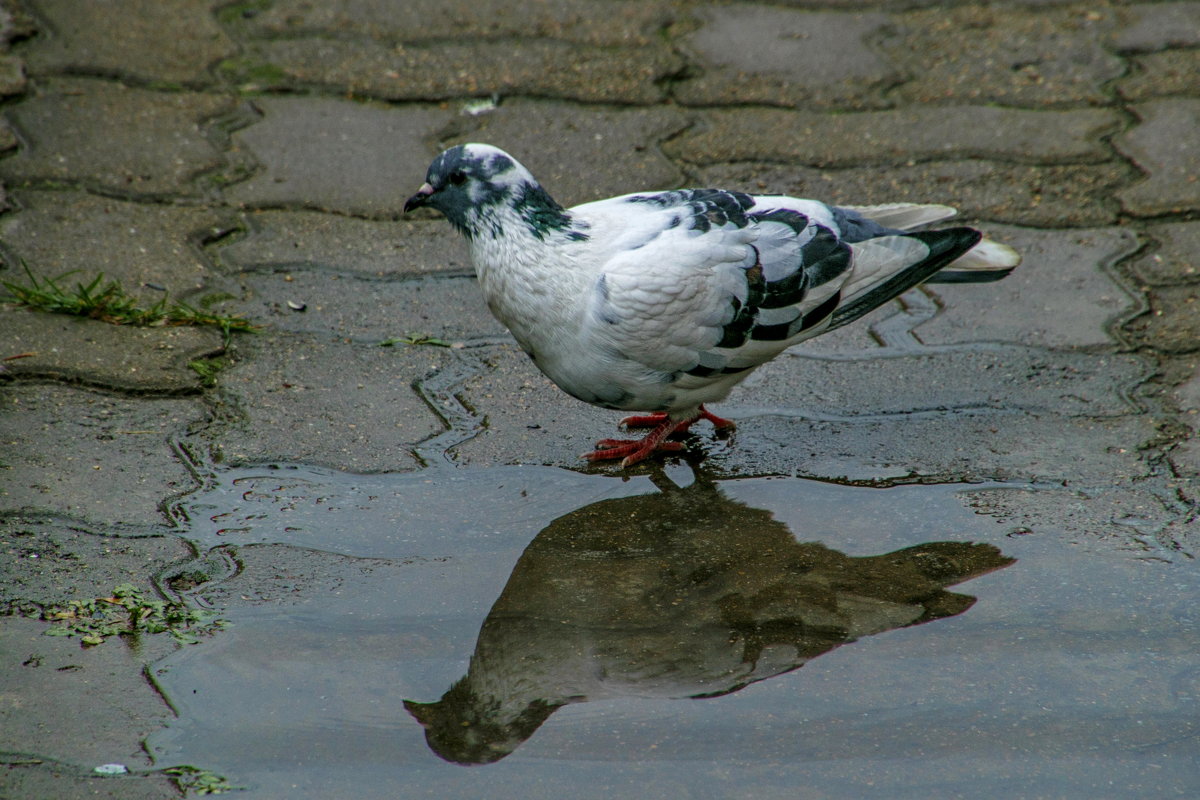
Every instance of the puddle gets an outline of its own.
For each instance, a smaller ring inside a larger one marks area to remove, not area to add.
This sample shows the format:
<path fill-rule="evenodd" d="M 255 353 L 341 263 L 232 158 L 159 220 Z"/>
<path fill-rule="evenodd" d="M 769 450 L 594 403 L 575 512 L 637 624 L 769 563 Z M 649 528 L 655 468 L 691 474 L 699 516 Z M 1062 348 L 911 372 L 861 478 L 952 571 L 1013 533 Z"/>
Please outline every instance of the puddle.
<path fill-rule="evenodd" d="M 847 487 L 785 477 L 693 482 L 685 488 L 549 468 L 437 469 L 406 475 L 351 475 L 306 467 L 225 471 L 179 508 L 190 539 L 249 565 L 217 587 L 201 586 L 193 596 L 214 598 L 225 585 L 229 630 L 154 665 L 154 677 L 180 717 L 147 744 L 160 768 L 190 763 L 225 775 L 251 798 L 337 797 L 714 798 L 928 798 L 1193 796 L 1200 785 L 1200 616 L 1195 602 L 1200 582 L 1193 566 L 1140 559 L 1136 553 L 1068 544 L 1048 527 L 1026 534 L 970 509 L 968 486 Z M 319 565 L 309 574 L 251 554 L 272 547 Z"/>

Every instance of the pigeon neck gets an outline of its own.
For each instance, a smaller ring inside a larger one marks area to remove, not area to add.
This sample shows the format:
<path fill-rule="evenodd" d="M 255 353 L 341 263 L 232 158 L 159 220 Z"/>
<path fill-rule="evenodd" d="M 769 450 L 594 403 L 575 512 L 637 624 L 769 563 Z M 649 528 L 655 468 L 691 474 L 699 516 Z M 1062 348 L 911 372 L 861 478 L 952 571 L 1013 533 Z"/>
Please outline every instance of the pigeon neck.
<path fill-rule="evenodd" d="M 576 223 L 571 213 L 560 205 L 538 184 L 526 182 L 515 188 L 510 195 L 499 202 L 480 206 L 474 209 L 463 230 L 470 239 L 485 238 L 519 238 L 545 242 L 561 239 L 568 241 L 581 241 L 589 238 L 583 231 L 586 225 Z"/>

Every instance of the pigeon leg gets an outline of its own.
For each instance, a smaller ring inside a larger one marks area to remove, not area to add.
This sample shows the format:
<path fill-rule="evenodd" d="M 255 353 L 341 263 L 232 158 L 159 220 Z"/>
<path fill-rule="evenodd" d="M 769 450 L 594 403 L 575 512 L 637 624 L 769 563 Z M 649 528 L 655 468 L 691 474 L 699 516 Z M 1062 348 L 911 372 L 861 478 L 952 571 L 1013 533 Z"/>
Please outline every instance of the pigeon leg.
<path fill-rule="evenodd" d="M 680 429 L 684 430 L 695 420 L 673 421 L 668 418 L 661 422 L 641 440 L 604 439 L 597 442 L 595 451 L 584 454 L 584 458 L 590 461 L 608 460 L 621 458 L 621 467 L 627 467 L 643 460 L 653 453 L 659 451 L 679 451 L 685 447 L 681 442 L 666 441 L 668 437 Z"/>
<path fill-rule="evenodd" d="M 656 427 L 668 419 L 668 415 L 663 412 L 656 412 L 648 415 L 636 415 L 623 418 L 617 425 L 626 429 L 637 428 L 651 428 Z M 713 415 L 702 404 L 699 408 L 699 416 L 688 422 L 686 426 L 677 429 L 672 433 L 683 433 L 692 424 L 700 419 L 704 419 L 710 422 L 718 429 L 732 429 L 736 427 L 733 421 Z"/>

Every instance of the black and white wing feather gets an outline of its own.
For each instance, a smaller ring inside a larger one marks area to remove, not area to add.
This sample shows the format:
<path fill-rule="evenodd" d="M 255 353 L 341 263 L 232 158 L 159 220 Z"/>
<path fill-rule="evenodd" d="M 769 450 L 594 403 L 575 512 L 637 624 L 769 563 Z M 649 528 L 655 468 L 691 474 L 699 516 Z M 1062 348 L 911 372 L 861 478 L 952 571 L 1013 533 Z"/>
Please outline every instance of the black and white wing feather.
<path fill-rule="evenodd" d="M 760 196 L 714 190 L 685 190 L 619 197 L 574 209 L 598 218 L 627 220 L 597 278 L 588 334 L 618 362 L 609 377 L 614 380 L 640 366 L 637 385 L 625 385 L 631 409 L 677 408 L 694 394 L 697 404 L 724 393 L 747 373 L 795 343 L 856 318 L 937 273 L 976 244 L 980 235 L 967 228 L 913 234 L 887 227 L 856 211 L 788 197 Z"/>

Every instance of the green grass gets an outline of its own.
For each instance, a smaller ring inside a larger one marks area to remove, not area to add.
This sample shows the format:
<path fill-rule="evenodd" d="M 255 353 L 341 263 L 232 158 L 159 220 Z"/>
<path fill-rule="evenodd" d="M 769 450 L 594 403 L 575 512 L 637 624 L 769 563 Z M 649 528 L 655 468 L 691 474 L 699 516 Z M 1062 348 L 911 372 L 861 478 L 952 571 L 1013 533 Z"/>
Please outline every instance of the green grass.
<path fill-rule="evenodd" d="M 231 785 L 225 777 L 209 771 L 191 766 L 179 766 L 164 770 L 165 774 L 171 776 L 179 789 L 183 792 L 185 796 L 219 794 L 243 788 Z"/>
<path fill-rule="evenodd" d="M 127 292 L 114 280 L 106 281 L 103 273 L 99 273 L 89 282 L 76 282 L 72 288 L 61 283 L 75 272 L 69 272 L 52 279 L 38 277 L 25 266 L 28 284 L 0 281 L 8 295 L 5 299 L 35 310 L 85 317 L 120 325 L 148 326 L 183 325 L 210 326 L 220 328 L 227 341 L 232 331 L 249 332 L 255 330 L 255 326 L 240 317 L 216 314 L 178 301 L 171 302 L 165 297 L 148 307 L 141 307 L 137 298 Z"/>
<path fill-rule="evenodd" d="M 427 346 L 446 347 L 451 348 L 455 347 L 455 343 L 426 335 L 417 333 L 410 333 L 406 335 L 398 337 L 391 337 L 380 342 L 378 346 L 385 347 L 392 347 L 398 344 L 404 344 L 414 346 Z"/>
<path fill-rule="evenodd" d="M 225 625 L 225 621 L 215 619 L 215 612 L 191 608 L 183 604 L 146 598 L 133 584 L 126 583 L 115 586 L 110 596 L 71 601 L 65 606 L 45 610 L 41 616 L 57 624 L 45 631 L 48 636 L 79 636 L 83 646 L 93 646 L 103 643 L 109 636 L 168 633 L 181 644 L 192 644 L 199 641 L 199 635 L 211 633 Z"/>
<path fill-rule="evenodd" d="M 208 389 L 216 386 L 218 376 L 228 365 L 228 359 L 221 357 L 207 359 L 198 359 L 188 362 L 188 366 L 199 376 L 201 385 Z"/>

